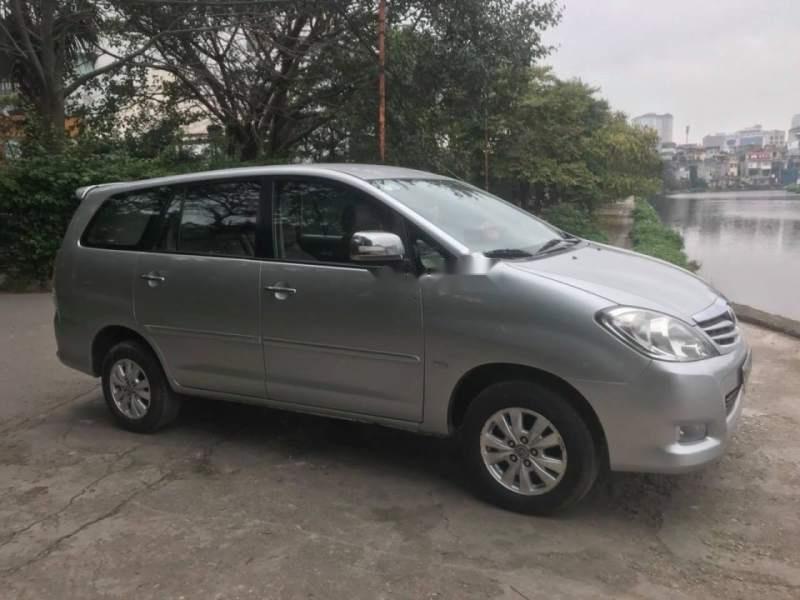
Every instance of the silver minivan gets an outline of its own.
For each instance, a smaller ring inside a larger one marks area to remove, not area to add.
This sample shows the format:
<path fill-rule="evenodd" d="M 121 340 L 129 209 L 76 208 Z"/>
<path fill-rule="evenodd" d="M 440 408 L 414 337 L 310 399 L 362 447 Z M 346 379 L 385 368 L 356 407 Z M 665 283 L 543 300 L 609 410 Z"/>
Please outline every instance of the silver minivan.
<path fill-rule="evenodd" d="M 441 436 L 458 435 L 468 473 L 482 496 L 507 509 L 542 514 L 575 503 L 588 492 L 600 471 L 683 472 L 720 457 L 739 417 L 751 356 L 726 298 L 694 275 L 659 260 L 574 237 L 477 188 L 451 178 L 397 167 L 343 164 L 243 168 L 84 188 L 56 261 L 55 284 L 57 354 L 66 365 L 101 378 L 105 399 L 115 420 L 129 431 L 152 432 L 174 420 L 184 398 L 202 396 L 369 422 Z"/>

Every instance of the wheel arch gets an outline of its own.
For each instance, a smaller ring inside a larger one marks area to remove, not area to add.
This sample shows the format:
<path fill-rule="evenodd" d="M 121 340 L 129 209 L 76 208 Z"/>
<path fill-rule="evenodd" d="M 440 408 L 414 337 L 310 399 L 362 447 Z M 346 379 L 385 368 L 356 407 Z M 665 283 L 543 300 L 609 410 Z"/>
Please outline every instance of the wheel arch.
<path fill-rule="evenodd" d="M 563 396 L 585 421 L 590 430 L 600 457 L 604 464 L 608 465 L 608 452 L 605 432 L 595 410 L 581 393 L 564 379 L 546 371 L 529 366 L 511 363 L 488 363 L 473 368 L 463 375 L 454 388 L 450 398 L 448 414 L 448 424 L 451 431 L 458 431 L 470 404 L 479 393 L 492 384 L 504 381 L 523 379 L 541 384 L 559 393 Z"/>
<path fill-rule="evenodd" d="M 109 350 L 116 344 L 126 340 L 134 340 L 139 342 L 149 349 L 164 368 L 164 365 L 160 355 L 150 341 L 145 338 L 142 334 L 127 326 L 121 325 L 108 325 L 99 330 L 95 335 L 92 341 L 91 352 L 91 363 L 92 373 L 98 377 L 102 375 L 102 368 L 104 359 Z"/>

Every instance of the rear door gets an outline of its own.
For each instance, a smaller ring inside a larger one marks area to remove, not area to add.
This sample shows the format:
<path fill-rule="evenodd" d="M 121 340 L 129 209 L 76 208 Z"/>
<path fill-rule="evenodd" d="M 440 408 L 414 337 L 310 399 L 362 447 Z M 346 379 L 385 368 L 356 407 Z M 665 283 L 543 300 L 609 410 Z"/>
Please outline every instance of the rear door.
<path fill-rule="evenodd" d="M 274 210 L 272 259 L 261 264 L 262 304 L 262 335 L 266 364 L 267 392 L 270 399 L 327 409 L 411 421 L 421 421 L 423 406 L 423 337 L 420 286 L 415 272 L 387 267 L 367 267 L 349 262 L 349 237 L 358 230 L 397 230 L 400 219 L 386 207 L 355 189 L 321 179 L 295 178 L 275 178 L 273 199 Z"/>
<path fill-rule="evenodd" d="M 259 328 L 260 304 L 258 231 L 261 221 L 263 187 L 260 179 L 237 179 L 233 180 L 214 180 L 173 188 L 174 196 L 165 208 L 162 229 L 157 233 L 153 251 L 140 253 L 134 284 L 134 309 L 136 317 L 160 352 L 172 377 L 182 386 L 261 399 L 264 395 L 264 370 Z"/>

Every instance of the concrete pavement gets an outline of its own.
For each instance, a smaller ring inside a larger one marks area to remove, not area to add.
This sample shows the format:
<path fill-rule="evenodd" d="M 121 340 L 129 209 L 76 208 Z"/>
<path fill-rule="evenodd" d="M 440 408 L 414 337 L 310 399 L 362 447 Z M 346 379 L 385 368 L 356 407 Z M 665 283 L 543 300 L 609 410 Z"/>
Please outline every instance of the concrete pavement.
<path fill-rule="evenodd" d="M 746 325 L 744 329 L 756 356 L 743 420 L 728 454 L 721 462 L 699 473 L 677 477 L 613 475 L 573 511 L 556 519 L 538 519 L 504 512 L 475 500 L 465 489 L 449 442 L 373 427 L 223 403 L 191 401 L 175 426 L 154 436 L 140 436 L 113 428 L 95 380 L 63 368 L 54 357 L 51 298 L 45 295 L 0 295 L 0 598 L 348 598 L 526 599 L 543 598 L 762 598 L 797 599 L 800 592 L 800 341 Z"/>

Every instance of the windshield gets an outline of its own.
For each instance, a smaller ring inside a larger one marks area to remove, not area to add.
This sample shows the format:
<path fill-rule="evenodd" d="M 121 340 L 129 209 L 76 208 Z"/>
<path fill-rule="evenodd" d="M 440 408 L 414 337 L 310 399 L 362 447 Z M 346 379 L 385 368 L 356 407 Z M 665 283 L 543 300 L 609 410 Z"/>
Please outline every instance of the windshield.
<path fill-rule="evenodd" d="M 452 180 L 394 179 L 372 180 L 373 185 L 385 192 L 415 212 L 474 252 L 532 253 L 551 240 L 564 237 L 559 231 L 511 204 L 468 184 Z"/>

